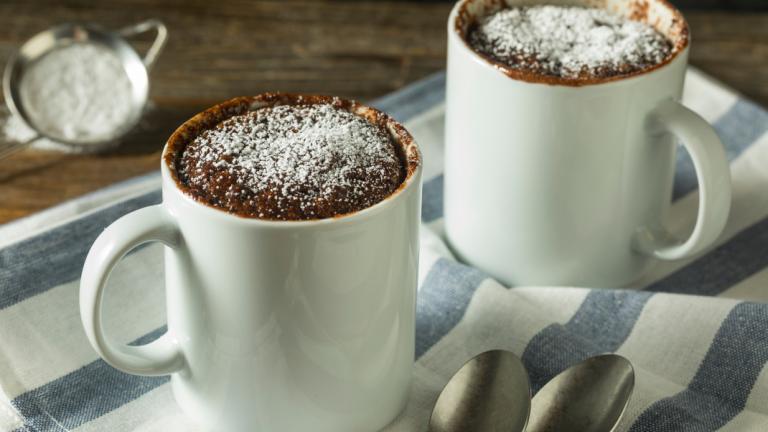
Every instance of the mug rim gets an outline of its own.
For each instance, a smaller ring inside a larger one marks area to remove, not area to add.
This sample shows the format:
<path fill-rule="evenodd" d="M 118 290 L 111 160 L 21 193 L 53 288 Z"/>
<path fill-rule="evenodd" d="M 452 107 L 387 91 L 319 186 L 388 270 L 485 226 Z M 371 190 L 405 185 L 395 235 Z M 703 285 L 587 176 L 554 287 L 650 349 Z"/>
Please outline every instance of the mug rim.
<path fill-rule="evenodd" d="M 552 76 L 512 68 L 505 64 L 475 51 L 470 45 L 461 31 L 461 25 L 469 25 L 458 21 L 462 19 L 467 21 L 477 18 L 467 10 L 468 5 L 477 2 L 508 4 L 507 0 L 458 0 L 452 9 L 448 21 L 448 29 L 449 39 L 459 38 L 458 44 L 483 65 L 503 74 L 515 81 L 537 84 L 545 84 L 554 86 L 575 88 L 601 85 L 620 82 L 649 75 L 662 69 L 671 64 L 689 50 L 691 37 L 689 25 L 682 12 L 667 0 L 645 0 L 655 2 L 668 9 L 680 27 L 678 40 L 673 41 L 673 52 L 661 62 L 640 70 L 630 73 L 607 77 L 571 78 Z M 536 5 L 547 5 L 552 3 L 545 1 L 536 3 Z M 523 6 L 530 6 L 534 4 L 524 4 Z M 665 33 L 664 37 L 670 38 Z M 647 9 L 647 2 L 644 3 Z"/>
<path fill-rule="evenodd" d="M 293 228 L 301 226 L 315 226 L 354 221 L 365 219 L 378 213 L 410 193 L 420 182 L 423 160 L 422 154 L 413 137 L 404 126 L 387 114 L 377 109 L 350 99 L 346 99 L 333 96 L 298 93 L 267 92 L 256 95 L 232 98 L 202 111 L 186 121 L 175 130 L 166 142 L 161 155 L 161 173 L 164 186 L 163 190 L 170 190 L 184 201 L 212 215 L 240 223 L 263 226 Z M 349 111 L 385 128 L 391 137 L 402 149 L 406 174 L 404 179 L 396 189 L 379 202 L 362 209 L 325 218 L 313 219 L 288 220 L 264 219 L 242 215 L 202 202 L 191 195 L 188 188 L 180 181 L 175 168 L 175 158 L 184 147 L 201 132 L 230 117 L 268 106 L 334 103 Z"/>

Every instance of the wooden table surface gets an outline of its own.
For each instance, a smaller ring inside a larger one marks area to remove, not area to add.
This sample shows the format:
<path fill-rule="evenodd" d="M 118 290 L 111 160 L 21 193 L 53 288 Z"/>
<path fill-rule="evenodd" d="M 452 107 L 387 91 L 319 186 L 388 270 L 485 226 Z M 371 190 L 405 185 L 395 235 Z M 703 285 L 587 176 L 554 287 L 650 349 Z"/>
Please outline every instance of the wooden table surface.
<path fill-rule="evenodd" d="M 0 162 L 0 224 L 110 184 L 159 168 L 159 154 L 167 137 L 180 123 L 201 109 L 228 98 L 274 90 L 326 93 L 366 100 L 381 96 L 445 67 L 445 25 L 451 2 L 361 1 L 303 1 L 113 0 L 109 1 L 5 0 L 0 5 L 0 59 L 4 62 L 18 45 L 36 33 L 58 23 L 69 21 L 96 22 L 107 28 L 115 29 L 153 17 L 162 19 L 169 28 L 169 41 L 151 74 L 151 96 L 155 107 L 147 116 L 141 130 L 129 136 L 118 150 L 102 155 L 74 155 L 26 149 Z M 714 10 L 685 10 L 693 32 L 691 63 L 756 101 L 768 105 L 768 12 L 730 12 Z M 145 49 L 151 37 L 137 41 L 138 50 Z"/>

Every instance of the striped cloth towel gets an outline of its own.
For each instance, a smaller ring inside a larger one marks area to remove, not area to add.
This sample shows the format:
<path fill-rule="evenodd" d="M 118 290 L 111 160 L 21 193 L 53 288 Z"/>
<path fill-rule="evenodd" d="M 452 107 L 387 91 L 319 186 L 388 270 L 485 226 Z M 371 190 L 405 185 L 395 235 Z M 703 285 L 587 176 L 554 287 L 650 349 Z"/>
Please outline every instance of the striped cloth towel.
<path fill-rule="evenodd" d="M 417 356 L 410 404 L 387 431 L 423 431 L 439 390 L 462 363 L 478 352 L 494 348 L 510 349 L 523 359 L 536 389 L 570 365 L 597 353 L 617 352 L 633 360 L 637 375 L 636 389 L 619 431 L 768 431 L 768 235 L 768 113 L 692 69 L 688 76 L 684 101 L 714 124 L 727 146 L 733 174 L 733 209 L 727 228 L 716 246 L 691 260 L 662 263 L 631 289 L 604 290 L 548 287 L 505 287 L 481 272 L 454 260 L 442 240 L 442 136 L 444 75 L 439 74 L 374 103 L 407 124 L 424 150 L 425 164 L 421 270 L 417 312 Z M 97 233 L 122 214 L 160 201 L 157 173 L 91 195 L 0 229 L 0 431 L 196 431 L 172 401 L 167 377 L 147 378 L 122 374 L 103 363 L 88 344 L 80 324 L 77 301 L 79 276 L 84 258 Z M 125 342 L 145 343 L 164 331 L 161 246 L 154 245 L 133 251 L 114 272 L 106 305 L 109 331 Z M 692 226 L 698 200 L 692 162 L 681 151 L 669 228 L 681 235 Z"/>

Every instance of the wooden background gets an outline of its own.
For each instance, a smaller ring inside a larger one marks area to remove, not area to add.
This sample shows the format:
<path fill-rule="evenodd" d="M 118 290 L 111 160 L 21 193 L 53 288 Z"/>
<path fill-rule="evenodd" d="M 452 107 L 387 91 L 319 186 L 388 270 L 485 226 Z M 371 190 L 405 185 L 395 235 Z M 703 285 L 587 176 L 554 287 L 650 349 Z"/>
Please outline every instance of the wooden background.
<path fill-rule="evenodd" d="M 62 201 L 159 167 L 159 153 L 165 140 L 176 126 L 201 109 L 231 97 L 273 90 L 326 93 L 366 100 L 378 97 L 444 68 L 446 20 L 452 1 L 294 1 L 126 0 L 104 1 L 5 0 L 0 3 L 0 60 L 4 62 L 17 46 L 32 35 L 55 24 L 67 21 L 96 22 L 112 30 L 153 17 L 162 19 L 169 27 L 169 42 L 151 74 L 151 96 L 155 105 L 139 131 L 129 136 L 118 150 L 103 155 L 77 156 L 28 149 L 0 162 L 0 223 L 18 218 Z M 699 0 L 686 2 L 707 7 L 685 10 L 693 31 L 691 63 L 758 102 L 768 105 L 768 12 L 764 0 Z M 137 41 L 137 49 L 146 49 L 148 38 Z"/>

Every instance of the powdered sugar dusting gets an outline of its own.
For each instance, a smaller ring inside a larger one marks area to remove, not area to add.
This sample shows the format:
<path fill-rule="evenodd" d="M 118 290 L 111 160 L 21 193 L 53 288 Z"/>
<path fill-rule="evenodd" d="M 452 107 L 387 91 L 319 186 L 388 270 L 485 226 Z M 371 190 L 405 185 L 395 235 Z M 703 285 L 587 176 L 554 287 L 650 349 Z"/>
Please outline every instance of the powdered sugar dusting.
<path fill-rule="evenodd" d="M 32 64 L 21 80 L 20 89 L 21 99 L 30 118 L 37 128 L 57 138 L 81 142 L 87 142 L 111 137 L 115 131 L 125 126 L 131 117 L 132 101 L 132 85 L 118 56 L 102 46 L 90 43 L 74 43 L 53 50 Z"/>
<path fill-rule="evenodd" d="M 3 138 L 10 143 L 25 142 L 30 140 L 36 138 L 30 145 L 31 148 L 48 151 L 55 151 L 67 153 L 86 153 L 95 149 L 101 150 L 111 146 L 117 146 L 116 142 L 109 145 L 103 144 L 99 146 L 86 145 L 78 146 L 74 146 L 66 144 L 43 137 L 39 137 L 38 133 L 32 129 L 19 117 L 3 111 L 4 116 L 3 120 L 2 131 Z"/>
<path fill-rule="evenodd" d="M 325 218 L 366 208 L 380 201 L 393 192 L 403 180 L 404 170 L 392 140 L 385 130 L 361 117 L 329 104 L 285 105 L 264 108 L 227 119 L 212 129 L 204 131 L 185 148 L 178 164 L 180 180 L 189 186 L 195 196 L 213 205 L 232 212 L 259 218 L 288 220 Z"/>
<path fill-rule="evenodd" d="M 639 71 L 664 61 L 672 53 L 672 43 L 646 23 L 630 20 L 602 9 L 555 6 L 533 6 L 504 9 L 481 20 L 468 36 L 468 40 L 475 50 L 513 68 L 548 75 L 569 78 L 614 76 Z"/>

